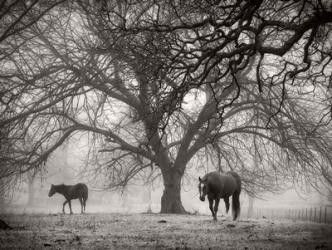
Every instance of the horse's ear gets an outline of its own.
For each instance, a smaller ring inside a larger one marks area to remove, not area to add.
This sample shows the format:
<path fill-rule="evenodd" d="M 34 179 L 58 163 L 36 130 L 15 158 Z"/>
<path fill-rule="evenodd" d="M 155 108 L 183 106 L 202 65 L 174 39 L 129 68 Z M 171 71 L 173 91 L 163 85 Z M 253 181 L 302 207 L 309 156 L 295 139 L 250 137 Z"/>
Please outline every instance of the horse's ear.
<path fill-rule="evenodd" d="M 199 176 L 199 181 L 202 182 L 202 180 Z"/>

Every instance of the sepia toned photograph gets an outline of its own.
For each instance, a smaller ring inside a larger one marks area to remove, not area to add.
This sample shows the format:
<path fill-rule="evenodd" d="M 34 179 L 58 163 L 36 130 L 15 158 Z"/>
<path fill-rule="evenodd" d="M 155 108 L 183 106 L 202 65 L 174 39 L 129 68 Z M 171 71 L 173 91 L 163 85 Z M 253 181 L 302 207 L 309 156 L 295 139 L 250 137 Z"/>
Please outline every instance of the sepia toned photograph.
<path fill-rule="evenodd" d="M 0 249 L 259 249 L 332 249 L 332 0 L 34 0 L 0 0 Z"/>

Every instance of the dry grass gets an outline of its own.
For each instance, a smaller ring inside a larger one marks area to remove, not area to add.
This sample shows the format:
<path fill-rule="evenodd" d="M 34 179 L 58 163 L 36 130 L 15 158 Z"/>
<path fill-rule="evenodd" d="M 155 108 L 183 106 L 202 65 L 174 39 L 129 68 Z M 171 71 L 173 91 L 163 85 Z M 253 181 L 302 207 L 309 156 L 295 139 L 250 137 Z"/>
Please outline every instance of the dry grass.
<path fill-rule="evenodd" d="M 241 220 L 234 222 L 220 218 L 218 222 L 213 222 L 211 216 L 189 215 L 139 214 L 106 214 L 64 215 L 60 214 L 48 215 L 5 215 L 0 216 L 16 229 L 8 231 L 0 231 L 0 249 L 135 249 L 190 249 L 194 248 L 203 249 L 320 249 L 332 249 L 332 226 L 322 224 L 286 221 L 252 220 Z"/>

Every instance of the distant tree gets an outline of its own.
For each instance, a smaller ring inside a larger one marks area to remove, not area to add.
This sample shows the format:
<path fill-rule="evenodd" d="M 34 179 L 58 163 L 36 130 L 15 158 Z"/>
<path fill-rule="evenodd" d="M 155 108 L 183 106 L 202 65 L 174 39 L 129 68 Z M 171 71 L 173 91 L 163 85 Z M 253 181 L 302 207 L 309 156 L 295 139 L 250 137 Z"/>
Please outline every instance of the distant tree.
<path fill-rule="evenodd" d="M 81 0 L 71 9 L 62 8 L 45 16 L 37 23 L 29 27 L 29 36 L 18 36 L 26 42 L 3 61 L 4 66 L 0 73 L 12 83 L 7 95 L 13 97 L 8 109 L 1 113 L 1 126 L 12 126 L 7 136 L 14 146 L 9 157 L 15 170 L 12 174 L 29 171 L 47 159 L 51 153 L 75 133 L 86 133 L 91 143 L 90 159 L 94 159 L 93 169 L 99 183 L 107 181 L 110 187 L 125 186 L 143 173 L 156 170 L 162 176 L 164 191 L 161 200 L 161 212 L 181 214 L 185 211 L 181 202 L 181 182 L 188 168 L 208 156 L 217 168 L 236 170 L 242 175 L 245 190 L 266 191 L 285 186 L 287 182 L 316 184 L 320 181 L 331 182 L 331 140 L 329 136 L 329 118 L 330 99 L 328 90 L 331 65 L 331 9 L 327 2 L 317 1 L 193 1 L 152 1 L 101 1 L 91 5 Z M 25 143 L 28 128 L 33 128 L 34 136 L 31 143 L 34 147 L 23 150 L 17 146 Z M 259 160 L 253 168 L 251 163 L 256 154 Z"/>

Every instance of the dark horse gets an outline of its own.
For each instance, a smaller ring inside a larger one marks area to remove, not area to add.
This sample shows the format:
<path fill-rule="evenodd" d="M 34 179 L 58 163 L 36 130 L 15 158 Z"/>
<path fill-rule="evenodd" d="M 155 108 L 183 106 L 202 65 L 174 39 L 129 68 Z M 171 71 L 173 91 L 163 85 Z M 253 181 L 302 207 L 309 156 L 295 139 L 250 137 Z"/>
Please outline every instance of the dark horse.
<path fill-rule="evenodd" d="M 228 213 L 230 204 L 229 203 L 229 197 L 232 196 L 232 205 L 233 221 L 239 216 L 240 210 L 240 202 L 239 198 L 241 191 L 241 180 L 238 174 L 232 171 L 228 171 L 230 172 L 220 174 L 217 172 L 211 172 L 207 174 L 202 178 L 199 177 L 199 186 L 200 200 L 205 202 L 205 196 L 208 196 L 209 203 L 209 207 L 212 213 L 212 215 L 215 221 L 217 220 L 217 213 L 220 199 L 224 199 L 226 207 L 226 213 Z M 213 205 L 213 201 L 215 201 L 214 208 Z"/>
<path fill-rule="evenodd" d="M 72 214 L 71 201 L 73 199 L 79 199 L 79 200 L 81 204 L 81 213 L 85 212 L 86 203 L 88 196 L 88 188 L 85 184 L 81 183 L 79 183 L 75 185 L 63 185 L 65 184 L 57 185 L 53 185 L 52 183 L 48 196 L 50 197 L 54 195 L 56 193 L 62 194 L 65 198 L 66 200 L 63 204 L 63 213 L 65 213 L 65 206 L 68 202 L 69 206 L 71 215 Z"/>

